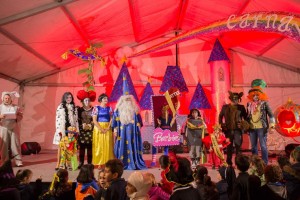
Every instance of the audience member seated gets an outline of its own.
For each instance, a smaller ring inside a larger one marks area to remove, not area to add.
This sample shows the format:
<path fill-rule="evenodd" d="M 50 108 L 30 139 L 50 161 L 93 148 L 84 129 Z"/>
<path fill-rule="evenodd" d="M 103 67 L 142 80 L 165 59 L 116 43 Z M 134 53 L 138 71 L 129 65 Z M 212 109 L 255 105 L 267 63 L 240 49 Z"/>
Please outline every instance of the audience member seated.
<path fill-rule="evenodd" d="M 131 199 L 129 200 L 148 200 L 149 198 L 148 193 L 152 185 L 151 180 L 149 176 L 145 176 L 142 172 L 136 171 L 132 173 L 131 173 L 129 177 L 128 177 L 126 189 L 127 196 Z"/>
<path fill-rule="evenodd" d="M 245 155 L 241 154 L 238 154 L 235 159 L 235 163 L 237 167 L 237 169 L 239 173 L 234 184 L 233 189 L 232 195 L 230 199 L 233 200 L 247 200 L 249 199 L 248 190 L 248 181 L 249 175 L 247 171 L 248 171 L 250 164 L 249 157 Z"/>
<path fill-rule="evenodd" d="M 209 175 L 208 177 L 208 172 L 207 167 L 199 165 L 201 166 L 197 166 L 195 170 L 195 180 L 197 189 L 199 193 L 200 197 L 201 200 L 209 200 L 207 199 L 214 200 L 218 200 L 219 198 L 219 193 L 214 182 L 211 181 L 211 177 Z"/>
<path fill-rule="evenodd" d="M 265 162 L 262 159 L 262 158 L 257 155 L 252 155 L 250 158 L 250 165 L 249 174 L 251 175 L 255 175 L 259 177 L 261 181 L 261 185 L 267 184 L 266 183 L 264 174 L 264 170 L 266 166 Z"/>
<path fill-rule="evenodd" d="M 279 166 L 273 165 L 268 165 L 265 169 L 264 173 L 265 173 L 266 184 L 260 188 L 259 197 L 259 199 L 264 200 L 268 199 L 277 200 L 282 200 L 287 198 L 287 193 L 285 185 L 282 182 L 281 184 L 282 177 L 283 179 L 282 171 Z"/>
<path fill-rule="evenodd" d="M 42 192 L 42 182 L 41 184 L 42 179 L 40 178 L 37 179 L 35 183 L 35 185 L 31 185 L 30 183 L 32 179 L 32 175 L 33 175 L 32 171 L 28 169 L 23 169 L 25 170 L 18 170 L 16 174 L 16 178 L 18 179 L 19 183 L 17 187 L 19 189 L 21 197 L 22 200 L 34 200 L 38 199 L 38 197 Z"/>
<path fill-rule="evenodd" d="M 300 146 L 298 146 L 291 152 L 290 156 L 290 160 L 291 166 L 286 165 L 283 169 L 285 173 L 284 174 L 284 179 L 286 182 L 286 186 L 288 198 L 290 200 L 299 200 L 300 194 Z"/>
<path fill-rule="evenodd" d="M 156 182 L 155 177 L 152 173 L 145 173 L 144 175 L 148 177 L 151 181 L 152 186 L 149 191 L 148 193 L 149 197 L 150 200 L 169 200 L 170 196 L 170 194 L 169 194 L 162 189 Z"/>
<path fill-rule="evenodd" d="M 179 157 L 174 154 L 169 152 L 171 166 L 170 164 L 170 170 L 166 175 L 167 180 L 175 183 L 173 190 L 173 192 L 170 197 L 170 200 L 180 200 L 178 199 L 191 200 L 200 199 L 200 196 L 197 190 L 192 185 L 193 180 L 194 182 L 193 173 L 190 162 L 187 158 L 183 157 Z"/>
<path fill-rule="evenodd" d="M 19 182 L 18 181 L 15 176 L 12 168 L 12 164 L 10 159 L 6 161 L 5 161 L 0 168 L 0 199 L 7 200 L 5 199 L 14 200 L 21 200 L 20 193 L 18 189 L 16 188 Z"/>
<path fill-rule="evenodd" d="M 107 161 L 105 165 L 104 174 L 105 180 L 108 185 L 107 189 L 105 193 L 104 198 L 106 200 L 117 200 L 115 199 L 121 200 L 125 200 L 127 199 L 126 190 L 126 182 L 124 178 L 122 178 L 124 166 L 122 162 L 118 159 L 112 159 L 108 161 Z M 103 192 L 101 188 L 96 194 L 95 196 L 95 200 L 101 200 L 102 191 Z"/>
<path fill-rule="evenodd" d="M 94 177 L 94 168 L 92 164 L 85 164 L 87 165 L 83 165 L 80 169 L 80 171 L 77 177 L 77 186 L 75 192 L 75 194 L 76 200 L 81 200 L 94 199 L 96 193 L 99 189 L 99 187 Z"/>
<path fill-rule="evenodd" d="M 72 182 L 71 184 L 68 180 L 68 171 L 65 169 L 59 169 L 54 175 L 53 181 L 52 182 L 48 191 L 40 197 L 40 200 L 75 200 L 75 193 L 73 189 L 72 188 Z"/>

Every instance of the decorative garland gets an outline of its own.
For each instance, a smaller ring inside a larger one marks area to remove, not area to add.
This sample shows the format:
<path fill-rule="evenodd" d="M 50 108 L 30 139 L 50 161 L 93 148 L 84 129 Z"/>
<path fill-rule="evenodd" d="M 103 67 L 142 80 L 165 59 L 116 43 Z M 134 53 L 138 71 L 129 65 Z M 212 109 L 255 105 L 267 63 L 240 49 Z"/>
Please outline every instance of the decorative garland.
<path fill-rule="evenodd" d="M 103 47 L 101 43 L 95 43 L 97 44 L 92 44 L 83 52 L 77 49 L 71 49 L 67 51 L 63 54 L 61 55 L 62 59 L 66 60 L 68 59 L 68 55 L 70 54 L 83 61 L 88 61 L 88 68 L 86 68 L 78 70 L 78 74 L 82 74 L 86 76 L 87 80 L 86 81 L 82 83 L 85 88 L 86 86 L 86 91 L 93 91 L 95 90 L 94 85 L 95 83 L 93 75 L 93 71 L 94 61 L 98 60 L 101 61 L 101 62 L 104 67 L 106 64 L 104 58 L 97 54 L 97 48 Z"/>
<path fill-rule="evenodd" d="M 214 32 L 218 32 L 220 34 L 224 32 L 235 31 L 240 31 L 244 32 L 255 31 L 263 32 L 276 33 L 283 35 L 300 42 L 300 15 L 290 13 L 282 12 L 255 12 L 251 13 L 247 13 L 238 16 L 234 14 L 225 19 L 214 22 L 206 26 L 199 27 L 193 30 L 186 32 L 175 37 L 144 50 L 136 53 L 129 57 L 134 57 L 142 55 L 151 53 L 156 51 L 178 43 L 192 39 L 197 37 L 210 34 Z"/>

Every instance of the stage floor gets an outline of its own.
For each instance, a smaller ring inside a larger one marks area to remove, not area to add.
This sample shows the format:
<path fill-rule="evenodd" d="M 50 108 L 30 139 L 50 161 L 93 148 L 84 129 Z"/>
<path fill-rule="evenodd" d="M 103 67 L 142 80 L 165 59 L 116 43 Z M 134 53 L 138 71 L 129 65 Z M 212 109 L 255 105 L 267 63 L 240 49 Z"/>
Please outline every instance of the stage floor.
<path fill-rule="evenodd" d="M 56 156 L 56 151 L 54 150 L 42 150 L 39 154 L 25 155 L 24 154 L 22 158 L 24 166 L 22 167 L 15 167 L 13 168 L 15 173 L 20 169 L 29 169 L 33 171 L 33 176 L 32 181 L 35 181 L 37 178 L 42 177 L 43 182 L 51 182 L 53 177 L 54 172 L 55 174 Z M 154 174 L 158 182 L 161 180 L 160 175 L 161 170 L 158 166 L 154 168 L 149 168 L 145 170 L 140 170 L 142 171 L 146 171 Z M 210 165 L 209 164 L 205 165 L 207 166 L 209 173 L 213 181 L 218 181 L 217 177 L 218 171 L 216 170 L 212 170 Z M 75 181 L 77 176 L 79 172 L 79 170 L 75 170 L 77 171 L 69 171 L 69 179 L 73 181 Z M 152 155 L 150 154 L 144 154 L 143 157 L 148 167 L 150 164 L 152 159 Z M 131 170 L 124 170 L 123 177 L 126 180 L 133 171 Z M 186 153 L 177 155 L 185 157 L 189 158 L 189 155 Z M 95 170 L 95 177 L 97 178 L 98 174 L 98 170 L 96 168 Z M 158 159 L 161 154 L 158 154 L 157 157 Z"/>

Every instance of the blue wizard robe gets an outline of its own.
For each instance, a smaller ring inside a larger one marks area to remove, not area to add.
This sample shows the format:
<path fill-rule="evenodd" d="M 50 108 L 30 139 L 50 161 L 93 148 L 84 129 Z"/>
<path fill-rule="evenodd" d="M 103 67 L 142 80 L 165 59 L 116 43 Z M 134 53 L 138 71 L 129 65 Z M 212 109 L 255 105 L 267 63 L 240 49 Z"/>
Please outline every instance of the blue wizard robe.
<path fill-rule="evenodd" d="M 142 121 L 140 114 L 135 114 L 132 123 L 126 124 L 122 124 L 119 118 L 119 113 L 117 109 L 113 114 L 112 128 L 117 130 L 117 135 L 114 147 L 114 151 L 115 157 L 122 161 L 124 165 L 124 169 L 131 170 L 138 170 L 147 168 L 143 159 L 142 154 L 143 147 L 140 128 L 143 126 Z"/>

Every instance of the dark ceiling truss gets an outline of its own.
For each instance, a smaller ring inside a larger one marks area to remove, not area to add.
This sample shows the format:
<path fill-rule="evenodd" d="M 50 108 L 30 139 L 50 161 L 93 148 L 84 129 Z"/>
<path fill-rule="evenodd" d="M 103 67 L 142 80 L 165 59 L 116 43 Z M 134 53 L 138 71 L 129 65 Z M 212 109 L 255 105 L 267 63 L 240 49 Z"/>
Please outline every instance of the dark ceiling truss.
<path fill-rule="evenodd" d="M 237 53 L 253 58 L 257 59 L 258 60 L 266 62 L 270 64 L 275 65 L 281 68 L 300 74 L 300 68 L 297 68 L 293 66 L 277 61 L 276 60 L 261 56 L 259 56 L 244 52 L 240 50 L 234 48 L 230 48 L 232 49 L 228 49 L 230 50 Z"/>
<path fill-rule="evenodd" d="M 6 75 L 2 73 L 0 73 L 0 78 L 11 81 L 18 84 L 20 83 L 20 80 L 14 78 L 10 76 Z"/>
<path fill-rule="evenodd" d="M 281 38 L 276 39 L 272 42 L 270 42 L 272 43 L 268 45 L 257 54 L 257 56 L 261 56 L 274 47 L 278 44 L 284 39 L 286 38 L 283 36 L 279 37 Z"/>
<path fill-rule="evenodd" d="M 39 14 L 56 8 L 71 3 L 78 1 L 79 0 L 65 0 L 61 2 L 54 2 L 50 3 L 28 10 L 25 11 L 2 19 L 0 19 L 0 26 L 2 26 L 19 20 L 23 19 Z"/>
<path fill-rule="evenodd" d="M 86 33 L 79 24 L 75 17 L 74 16 L 69 10 L 67 7 L 63 6 L 60 7 L 64 13 L 68 18 L 69 19 L 76 30 L 88 46 L 89 44 L 90 46 L 90 40 L 87 34 Z"/>

